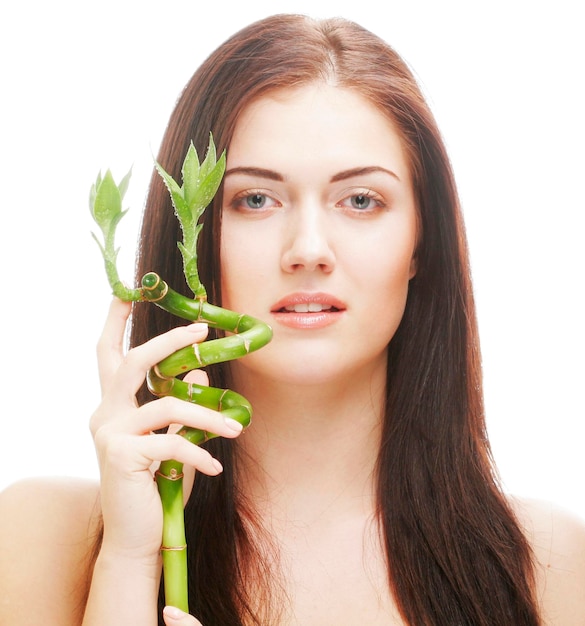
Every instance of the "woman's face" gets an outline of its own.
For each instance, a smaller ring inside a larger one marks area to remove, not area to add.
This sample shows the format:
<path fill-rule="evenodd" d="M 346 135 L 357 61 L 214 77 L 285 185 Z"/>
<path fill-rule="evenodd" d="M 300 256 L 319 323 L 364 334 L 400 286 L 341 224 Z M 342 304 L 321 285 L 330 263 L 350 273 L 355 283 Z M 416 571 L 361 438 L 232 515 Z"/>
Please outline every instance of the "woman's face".
<path fill-rule="evenodd" d="M 387 347 L 401 319 L 406 301 L 408 285 L 416 270 L 414 255 L 417 237 L 417 213 L 407 158 L 400 139 L 392 124 L 373 105 L 353 91 L 320 83 L 292 90 L 284 90 L 255 101 L 240 115 L 227 155 L 227 167 L 224 183 L 221 254 L 223 306 L 265 320 L 275 331 L 272 344 L 234 364 L 240 368 L 297 384 L 321 384 L 330 379 L 385 370 Z"/>

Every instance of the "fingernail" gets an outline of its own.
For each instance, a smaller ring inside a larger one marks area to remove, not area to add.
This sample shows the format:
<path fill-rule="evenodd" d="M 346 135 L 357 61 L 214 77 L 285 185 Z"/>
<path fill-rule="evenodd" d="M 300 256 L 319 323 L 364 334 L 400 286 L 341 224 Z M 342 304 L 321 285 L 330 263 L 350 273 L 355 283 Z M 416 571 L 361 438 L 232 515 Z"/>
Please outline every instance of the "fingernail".
<path fill-rule="evenodd" d="M 163 611 L 164 615 L 172 619 L 177 620 L 181 619 L 188 615 L 178 608 L 173 606 L 166 606 Z"/>
<path fill-rule="evenodd" d="M 200 332 L 204 331 L 208 329 L 208 324 L 203 322 L 197 322 L 186 326 L 186 329 L 191 332 Z"/>
<path fill-rule="evenodd" d="M 223 471 L 223 467 L 221 463 L 216 459 L 212 459 L 212 464 L 217 471 L 219 473 L 221 473 Z"/>
<path fill-rule="evenodd" d="M 224 420 L 227 426 L 231 429 L 237 432 L 241 432 L 243 428 L 242 424 L 236 420 L 232 418 L 226 417 Z"/>

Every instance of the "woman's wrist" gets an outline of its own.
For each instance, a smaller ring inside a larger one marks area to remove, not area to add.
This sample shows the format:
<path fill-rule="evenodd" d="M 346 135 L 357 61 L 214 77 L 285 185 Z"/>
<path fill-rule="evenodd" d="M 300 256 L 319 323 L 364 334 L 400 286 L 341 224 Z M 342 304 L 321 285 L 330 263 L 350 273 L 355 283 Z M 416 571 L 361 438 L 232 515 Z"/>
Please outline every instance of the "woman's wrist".
<path fill-rule="evenodd" d="M 131 623 L 141 624 L 141 626 L 157 626 L 157 606 L 162 564 L 160 556 L 140 558 L 129 557 L 107 547 L 103 546 L 95 562 L 83 626 L 89 626 L 106 623 L 110 626 L 125 625 Z"/>
<path fill-rule="evenodd" d="M 150 579 L 158 581 L 160 579 L 162 564 L 160 550 L 153 552 L 146 552 L 143 554 L 134 554 L 120 550 L 104 542 L 96 560 L 95 568 L 99 567 L 114 574 L 138 576 L 147 580 Z"/>
<path fill-rule="evenodd" d="M 145 571 L 157 571 L 162 565 L 161 549 L 162 531 L 157 539 L 140 535 L 129 538 L 126 533 L 119 533 L 104 524 L 104 529 L 98 559 L 104 560 L 104 564 L 121 565 L 126 568 L 139 567 Z"/>

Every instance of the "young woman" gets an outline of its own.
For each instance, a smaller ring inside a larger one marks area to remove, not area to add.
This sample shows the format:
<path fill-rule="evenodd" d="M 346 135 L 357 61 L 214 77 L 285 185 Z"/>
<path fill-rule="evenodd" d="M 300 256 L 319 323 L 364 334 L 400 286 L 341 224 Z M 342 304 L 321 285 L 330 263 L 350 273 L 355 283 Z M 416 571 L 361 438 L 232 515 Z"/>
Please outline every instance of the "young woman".
<path fill-rule="evenodd" d="M 547 507 L 506 497 L 499 487 L 485 431 L 478 341 L 464 230 L 449 162 L 434 120 L 405 64 L 386 44 L 357 25 L 340 20 L 315 21 L 299 16 L 276 16 L 247 27 L 221 46 L 197 71 L 176 104 L 158 159 L 176 179 L 191 140 L 202 154 L 211 131 L 220 150 L 227 149 L 227 169 L 222 189 L 205 215 L 200 254 L 201 275 L 211 301 L 265 320 L 274 328 L 270 345 L 240 360 L 208 369 L 212 385 L 237 389 L 254 405 L 254 423 L 247 431 L 213 411 L 170 398 L 152 400 L 143 387 L 145 372 L 173 350 L 205 340 L 209 332 L 203 324 L 187 325 L 147 303 L 134 307 L 130 349 L 126 354 L 123 343 L 131 306 L 114 300 L 98 349 L 103 401 L 90 421 L 101 468 L 101 485 L 27 481 L 4 492 L 1 505 L 0 622 L 13 624 L 234 626 L 238 624 L 499 626 L 574 625 L 585 623 L 585 532 L 578 522 Z M 190 468 L 186 508 L 192 616 L 179 613 L 159 600 L 161 507 L 151 468 L 163 459 L 176 458 Z M 181 238 L 165 186 L 154 174 L 143 221 L 137 275 L 156 270 L 175 289 L 185 288 L 177 242 Z M 220 437 L 197 448 L 172 432 L 176 423 L 216 432 Z M 195 371 L 189 378 L 205 382 L 205 374 Z M 169 434 L 151 434 L 171 426 Z"/>

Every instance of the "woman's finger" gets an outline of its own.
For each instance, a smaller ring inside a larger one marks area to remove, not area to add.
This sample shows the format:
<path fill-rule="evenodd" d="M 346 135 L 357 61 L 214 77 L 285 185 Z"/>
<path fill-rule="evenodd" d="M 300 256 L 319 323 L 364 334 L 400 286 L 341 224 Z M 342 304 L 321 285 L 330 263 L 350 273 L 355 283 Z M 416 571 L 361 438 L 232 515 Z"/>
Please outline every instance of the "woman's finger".
<path fill-rule="evenodd" d="M 166 626 L 202 626 L 201 623 L 197 619 L 175 607 L 168 606 L 163 609 L 163 615 Z"/>
<path fill-rule="evenodd" d="M 179 435 L 166 435 L 153 435 L 141 438 L 135 451 L 142 456 L 144 467 L 149 467 L 155 462 L 161 462 L 168 459 L 173 459 L 185 465 L 193 467 L 198 471 L 210 476 L 214 476 L 224 471 L 221 463 L 216 459 L 203 447 L 195 445 Z"/>
<path fill-rule="evenodd" d="M 105 438 L 101 441 L 101 431 L 97 436 L 99 448 L 98 457 L 103 476 L 107 475 L 116 479 L 137 479 L 140 473 L 146 470 L 150 470 L 165 460 L 173 459 L 209 476 L 214 476 L 222 472 L 222 465 L 205 448 L 193 444 L 180 435 L 153 434 L 136 438 L 123 435 Z"/>
<path fill-rule="evenodd" d="M 199 369 L 195 369 L 190 371 L 184 376 L 183 380 L 188 383 L 191 383 L 203 386 L 209 386 L 209 378 L 207 374 L 204 370 Z"/>
<path fill-rule="evenodd" d="M 127 395 L 126 400 L 130 398 L 133 400 L 135 394 L 142 384 L 148 370 L 169 355 L 182 348 L 204 341 L 207 336 L 208 328 L 207 324 L 200 322 L 177 327 L 152 339 L 145 343 L 132 349 L 125 355 L 116 372 L 115 379 L 112 379 L 114 392 Z"/>
<path fill-rule="evenodd" d="M 242 428 L 241 424 L 230 418 L 226 418 L 219 412 L 200 405 L 170 396 L 167 396 L 148 403 L 138 409 L 111 423 L 110 432 L 125 432 L 129 434 L 140 435 L 167 428 L 171 424 L 178 424 L 211 432 L 217 435 L 228 437 L 233 437 L 241 432 Z"/>
<path fill-rule="evenodd" d="M 131 310 L 131 303 L 125 302 L 115 297 L 110 305 L 108 314 L 100 337 L 96 348 L 98 359 L 98 369 L 101 388 L 103 393 L 123 359 L 123 347 L 126 326 Z"/>

